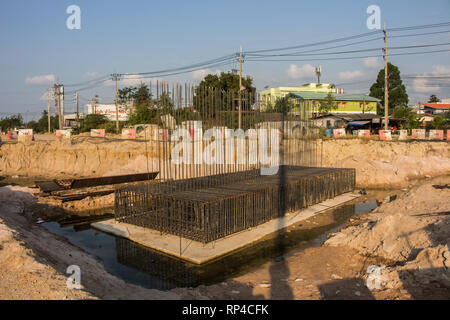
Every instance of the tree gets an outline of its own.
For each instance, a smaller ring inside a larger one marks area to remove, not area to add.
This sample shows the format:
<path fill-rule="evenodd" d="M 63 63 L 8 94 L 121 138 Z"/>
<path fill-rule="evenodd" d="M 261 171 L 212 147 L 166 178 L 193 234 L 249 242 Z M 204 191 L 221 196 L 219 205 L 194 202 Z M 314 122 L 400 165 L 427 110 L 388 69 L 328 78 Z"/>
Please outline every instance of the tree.
<path fill-rule="evenodd" d="M 102 128 L 100 127 L 108 122 L 108 118 L 104 115 L 98 114 L 88 114 L 84 119 L 83 123 L 80 129 L 80 132 L 86 132 L 92 130 L 90 129 L 95 129 Z"/>
<path fill-rule="evenodd" d="M 219 98 L 223 101 L 223 106 L 228 106 L 231 110 L 236 110 L 238 106 L 239 84 L 240 75 L 230 72 L 223 72 L 219 75 L 209 74 L 203 79 L 195 90 L 194 104 L 195 104 L 197 108 L 202 107 L 211 111 L 208 101 L 212 99 L 211 95 L 219 92 L 220 94 Z M 243 101 L 242 109 L 250 109 L 251 105 L 254 105 L 256 89 L 253 85 L 253 79 L 248 76 L 242 79 L 243 90 L 241 91 L 241 95 L 248 96 L 248 101 Z M 211 89 L 215 89 L 215 93 L 211 93 Z M 233 97 L 230 93 L 231 93 L 235 96 Z"/>
<path fill-rule="evenodd" d="M 20 113 L 19 114 L 8 117 L 2 118 L 0 121 L 0 126 L 3 131 L 12 130 L 10 129 L 18 128 L 23 126 L 23 119 Z"/>
<path fill-rule="evenodd" d="M 277 98 L 273 107 L 273 111 L 279 113 L 283 114 L 285 117 L 289 113 L 290 109 L 289 97 L 287 96 L 281 98 Z"/>
<path fill-rule="evenodd" d="M 152 94 L 151 94 L 147 85 L 143 83 L 138 87 L 132 89 L 132 92 L 131 96 L 133 103 L 134 106 L 137 107 L 141 106 L 144 107 L 149 107 L 153 104 L 152 98 Z"/>
<path fill-rule="evenodd" d="M 38 125 L 38 122 L 37 122 L 33 120 L 30 121 L 25 124 L 25 127 L 28 129 L 32 129 L 34 133 L 40 133 L 41 131 Z"/>
<path fill-rule="evenodd" d="M 406 87 L 403 85 L 398 67 L 388 62 L 388 79 L 389 107 L 392 111 L 396 107 L 406 107 L 409 101 L 408 96 L 406 92 Z M 385 70 L 381 69 L 378 74 L 376 82 L 370 87 L 370 96 L 377 98 L 381 100 L 381 105 L 378 109 L 378 115 L 384 115 L 385 93 Z"/>
<path fill-rule="evenodd" d="M 128 118 L 128 122 L 132 125 L 151 123 L 157 123 L 159 122 L 157 109 L 140 106 L 136 108 L 130 114 Z"/>
<path fill-rule="evenodd" d="M 445 125 L 445 119 L 443 117 L 437 116 L 433 118 L 432 124 L 433 128 L 438 129 L 443 129 Z"/>
<path fill-rule="evenodd" d="M 324 100 L 320 102 L 319 111 L 321 113 L 328 113 L 332 110 L 336 110 L 338 107 L 338 106 L 331 93 L 328 93 L 325 99 L 326 100 Z"/>
<path fill-rule="evenodd" d="M 47 110 L 43 110 L 41 118 L 38 120 L 37 125 L 39 131 L 37 132 L 47 132 L 48 130 L 48 114 Z M 59 126 L 58 122 L 58 118 L 54 116 L 51 116 L 50 119 L 50 130 L 53 131 Z"/>
<path fill-rule="evenodd" d="M 395 108 L 393 113 L 395 118 L 400 119 L 407 120 L 408 126 L 408 128 L 413 129 L 417 128 L 418 126 L 418 122 L 415 115 L 414 111 L 411 108 L 407 107 L 399 107 Z"/>
<path fill-rule="evenodd" d="M 437 96 L 433 94 L 433 95 L 430 96 L 428 103 L 437 103 L 442 101 L 437 97 Z"/>

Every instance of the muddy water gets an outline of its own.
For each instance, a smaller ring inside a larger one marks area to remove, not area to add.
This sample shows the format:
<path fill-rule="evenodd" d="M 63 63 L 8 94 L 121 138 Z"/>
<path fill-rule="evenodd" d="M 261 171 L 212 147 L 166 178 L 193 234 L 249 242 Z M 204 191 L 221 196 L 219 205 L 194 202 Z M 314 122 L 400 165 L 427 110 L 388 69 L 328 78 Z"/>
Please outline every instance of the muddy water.
<path fill-rule="evenodd" d="M 88 252 L 104 265 L 105 269 L 110 273 L 128 282 L 148 288 L 167 290 L 178 287 L 194 287 L 201 284 L 208 285 L 221 282 L 246 273 L 271 260 L 279 260 L 285 254 L 290 254 L 311 246 L 320 245 L 329 233 L 344 225 L 352 216 L 369 212 L 374 209 L 382 202 L 394 200 L 401 191 L 368 191 L 368 194 L 336 208 L 326 211 L 274 234 L 268 236 L 257 243 L 239 250 L 201 267 L 169 256 L 122 238 L 113 236 L 91 228 L 86 220 L 79 223 L 75 220 L 73 226 L 62 226 L 56 222 L 49 222 L 42 224 L 51 232 L 66 237 L 70 242 Z"/>

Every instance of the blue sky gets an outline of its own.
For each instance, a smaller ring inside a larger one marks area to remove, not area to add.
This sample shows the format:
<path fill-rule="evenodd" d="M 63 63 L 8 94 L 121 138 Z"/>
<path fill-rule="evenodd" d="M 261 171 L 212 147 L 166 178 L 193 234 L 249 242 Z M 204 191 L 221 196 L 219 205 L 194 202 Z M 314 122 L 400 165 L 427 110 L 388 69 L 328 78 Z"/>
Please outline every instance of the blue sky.
<path fill-rule="evenodd" d="M 92 0 L 88 1 L 6 0 L 0 2 L 0 117 L 19 112 L 36 119 L 47 104 L 41 98 L 53 79 L 61 83 L 76 83 L 116 72 L 124 73 L 149 71 L 182 66 L 237 52 L 242 43 L 244 51 L 280 47 L 329 40 L 369 32 L 366 26 L 368 5 L 376 4 L 381 8 L 381 19 L 390 28 L 450 21 L 450 0 L 422 1 L 411 0 L 381 1 L 263 1 L 196 1 L 116 1 Z M 357 60 L 283 62 L 244 62 L 244 73 L 252 76 L 259 91 L 265 86 L 299 85 L 313 80 L 310 67 L 321 64 L 323 69 L 322 82 L 353 83 L 344 87 L 346 91 L 368 93 L 370 79 L 374 80 L 383 62 L 379 59 L 370 61 Z M 423 55 L 390 57 L 390 61 L 399 67 L 402 74 L 450 74 L 450 52 Z M 407 89 L 411 102 L 422 101 L 432 93 L 442 97 L 450 97 L 449 88 L 422 86 L 420 81 L 409 81 Z M 450 42 L 450 32 L 437 35 L 392 39 L 389 44 L 395 46 Z M 69 30 L 66 26 L 66 8 L 73 3 L 81 8 L 81 30 Z M 112 102 L 113 87 L 107 86 L 80 92 L 85 100 L 98 93 L 102 102 Z M 169 81 L 198 82 L 199 73 L 168 77 Z M 384 43 L 380 40 L 364 47 L 381 47 Z M 217 69 L 228 71 L 237 65 L 230 64 Z M 71 110 L 73 104 L 68 103 L 67 110 Z"/>

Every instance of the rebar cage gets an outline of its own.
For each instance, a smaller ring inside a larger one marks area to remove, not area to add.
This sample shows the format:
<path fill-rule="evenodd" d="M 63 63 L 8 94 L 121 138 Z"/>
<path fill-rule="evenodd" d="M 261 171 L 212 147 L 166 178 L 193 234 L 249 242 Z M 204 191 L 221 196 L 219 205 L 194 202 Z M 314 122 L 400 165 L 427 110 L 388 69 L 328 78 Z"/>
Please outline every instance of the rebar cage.
<path fill-rule="evenodd" d="M 291 98 L 284 98 L 276 102 L 273 108 L 252 110 L 252 105 L 259 105 L 255 96 L 243 95 L 247 102 L 245 109 L 237 109 L 236 94 L 212 88 L 199 87 L 190 89 L 185 87 L 187 105 L 174 103 L 161 118 L 161 124 L 150 127 L 145 132 L 145 139 L 150 142 L 151 162 L 147 157 L 147 171 L 159 173 L 157 182 L 119 188 L 115 192 L 115 217 L 117 221 L 148 228 L 202 242 L 207 243 L 282 216 L 288 212 L 298 210 L 352 190 L 355 185 L 355 169 L 318 168 L 318 128 L 314 127 L 312 116 L 315 106 L 311 103 Z M 176 97 L 182 97 L 182 86 L 177 86 Z M 269 168 L 273 173 L 262 172 Z M 169 88 L 163 85 L 162 92 Z"/>
<path fill-rule="evenodd" d="M 184 180 L 168 183 L 139 185 L 120 188 L 115 192 L 115 213 L 118 221 L 140 226 L 206 243 L 258 225 L 293 211 L 299 210 L 353 190 L 355 185 L 355 169 L 316 168 L 306 167 L 282 166 L 276 175 L 261 176 L 257 170 Z"/>

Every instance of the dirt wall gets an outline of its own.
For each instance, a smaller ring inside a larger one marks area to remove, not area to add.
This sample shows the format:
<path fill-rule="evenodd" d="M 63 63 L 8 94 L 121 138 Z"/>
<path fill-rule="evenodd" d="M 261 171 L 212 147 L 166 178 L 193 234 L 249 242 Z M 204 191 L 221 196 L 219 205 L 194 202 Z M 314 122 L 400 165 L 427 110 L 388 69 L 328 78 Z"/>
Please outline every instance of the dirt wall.
<path fill-rule="evenodd" d="M 145 172 L 158 168 L 158 155 L 164 151 L 154 142 L 150 142 L 126 140 L 105 140 L 86 137 L 79 137 L 64 141 L 38 141 L 26 143 L 8 144 L 3 144 L 0 149 L 0 176 L 11 176 L 16 175 L 28 177 L 43 176 L 50 178 L 61 177 L 99 176 Z M 450 144 L 446 142 L 394 142 L 359 139 L 339 139 L 319 141 L 318 153 L 319 165 L 334 167 L 348 167 L 357 169 L 357 187 L 375 188 L 407 186 L 412 179 L 450 174 Z M 145 157 L 148 152 L 149 158 Z"/>

